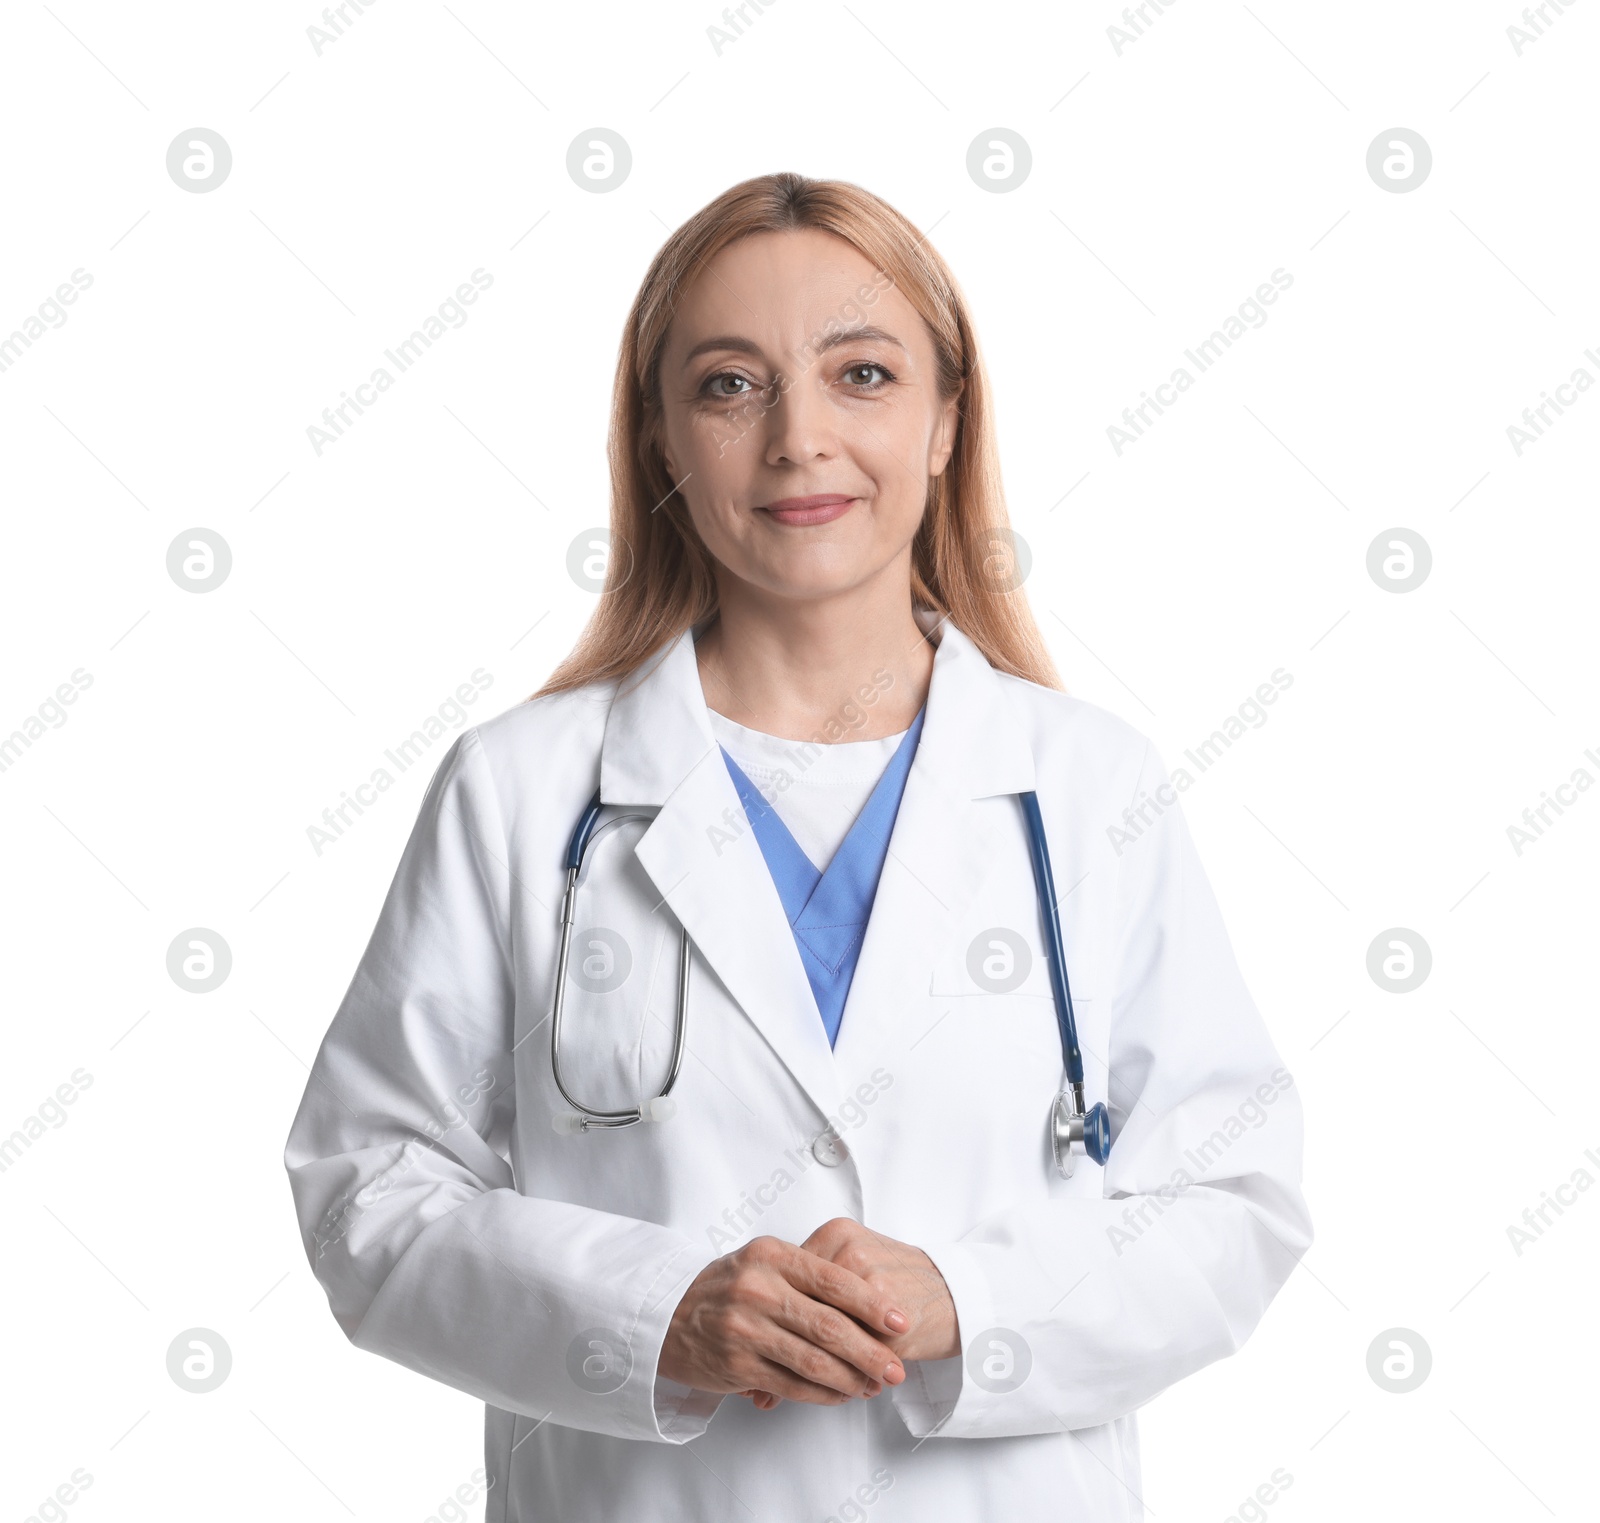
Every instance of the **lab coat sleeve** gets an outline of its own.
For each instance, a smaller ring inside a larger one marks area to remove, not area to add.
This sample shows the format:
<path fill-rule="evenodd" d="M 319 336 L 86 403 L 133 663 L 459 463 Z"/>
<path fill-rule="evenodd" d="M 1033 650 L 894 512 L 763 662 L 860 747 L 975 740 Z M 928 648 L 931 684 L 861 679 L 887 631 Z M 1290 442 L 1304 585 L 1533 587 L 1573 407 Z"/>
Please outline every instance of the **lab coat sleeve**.
<path fill-rule="evenodd" d="M 634 1440 L 681 1442 L 702 1433 L 718 1400 L 656 1377 L 668 1321 L 688 1284 L 715 1254 L 658 1224 L 518 1192 L 511 1171 L 513 994 L 508 853 L 493 781 L 476 728 L 464 731 L 438 766 L 364 955 L 317 1056 L 286 1146 L 285 1159 L 305 1251 L 350 1342 L 512 1412 Z"/>
<path fill-rule="evenodd" d="M 1132 800 L 1118 800 L 1106 823 L 1121 826 L 1124 805 L 1148 796 L 1164 806 L 1139 835 L 1123 842 L 1116 860 L 1120 931 L 1111 955 L 1109 1083 L 1113 1146 L 1106 1170 L 1082 1158 L 1077 1166 L 1103 1181 L 1099 1197 L 1067 1196 L 998 1211 L 952 1244 L 920 1244 L 942 1272 L 957 1310 L 963 1357 L 913 1364 L 893 1398 L 912 1435 L 954 1438 L 1030 1434 L 1101 1425 L 1131 1412 L 1186 1375 L 1239 1348 L 1313 1239 L 1301 1188 L 1302 1114 L 1294 1079 L 1281 1062 L 1247 990 L 1166 771 L 1147 749 Z M 1087 1052 L 1093 1101 L 1095 1061 Z"/>

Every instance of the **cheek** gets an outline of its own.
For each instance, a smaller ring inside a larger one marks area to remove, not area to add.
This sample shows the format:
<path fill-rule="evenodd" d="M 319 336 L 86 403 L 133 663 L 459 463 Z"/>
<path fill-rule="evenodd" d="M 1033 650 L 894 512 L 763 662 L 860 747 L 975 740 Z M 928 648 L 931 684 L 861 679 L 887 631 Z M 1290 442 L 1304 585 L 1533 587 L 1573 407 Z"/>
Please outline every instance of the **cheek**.
<path fill-rule="evenodd" d="M 666 455 L 675 481 L 692 476 L 686 495 L 699 488 L 699 499 L 710 502 L 743 496 L 761 465 L 766 434 L 764 419 L 755 405 L 745 409 L 686 411 L 665 421 L 662 434 Z"/>
<path fill-rule="evenodd" d="M 873 483 L 874 495 L 872 518 L 872 536 L 885 546 L 904 544 L 915 535 L 925 507 L 927 492 L 922 458 L 913 449 L 904 454 L 889 455 L 875 447 L 874 455 L 861 461 L 864 472 Z"/>
<path fill-rule="evenodd" d="M 680 488 L 678 494 L 687 504 L 687 517 L 694 534 L 714 561 L 731 569 L 740 570 L 746 557 L 742 549 L 736 526 L 730 523 L 727 517 L 707 505 L 700 492 L 701 481 L 698 477 Z M 678 470 L 680 476 L 691 467 L 680 463 Z"/>
<path fill-rule="evenodd" d="M 921 405 L 907 405 L 853 416 L 845 420 L 840 430 L 855 463 L 876 484 L 880 501 L 885 507 L 917 515 L 924 501 L 935 434 L 932 423 Z"/>
<path fill-rule="evenodd" d="M 766 534 L 738 504 L 746 500 L 755 488 L 712 477 L 711 472 L 701 472 L 679 490 L 688 505 L 688 516 L 696 535 L 715 562 L 745 580 L 760 585 L 776 585 L 787 581 L 794 570 L 779 544 L 771 542 L 770 530 Z M 679 472 L 691 469 L 686 464 Z"/>
<path fill-rule="evenodd" d="M 730 504 L 745 500 L 752 490 L 753 474 L 759 460 L 758 431 L 750 427 L 742 436 L 719 420 L 693 416 L 675 419 L 663 428 L 662 437 L 667 467 L 674 482 L 681 482 L 677 492 L 688 503 L 693 526 L 713 552 L 718 543 L 739 534 L 738 516 Z"/>
<path fill-rule="evenodd" d="M 664 454 L 675 479 L 681 478 L 686 472 L 704 470 L 707 456 L 715 460 L 716 444 L 701 423 L 700 415 L 680 409 L 670 408 L 660 423 L 658 435 Z"/>

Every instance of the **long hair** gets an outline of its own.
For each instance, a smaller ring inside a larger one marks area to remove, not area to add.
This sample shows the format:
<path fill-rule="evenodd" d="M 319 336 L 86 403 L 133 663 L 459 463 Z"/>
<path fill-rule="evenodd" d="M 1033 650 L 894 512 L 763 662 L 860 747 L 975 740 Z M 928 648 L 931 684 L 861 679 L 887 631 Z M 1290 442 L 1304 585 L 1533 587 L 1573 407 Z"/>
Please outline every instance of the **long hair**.
<path fill-rule="evenodd" d="M 933 480 L 912 550 L 913 603 L 949 617 L 999 670 L 1057 689 L 1060 681 L 1021 589 L 1001 483 L 990 390 L 966 304 L 947 265 L 909 221 L 880 198 L 853 184 L 779 172 L 738 183 L 701 209 L 666 239 L 646 273 L 624 327 L 614 385 L 608 446 L 611 482 L 610 553 L 606 579 L 597 607 L 573 649 L 534 697 L 627 677 L 681 633 L 711 620 L 718 609 L 714 564 L 665 465 L 659 369 L 665 342 L 680 299 L 705 264 L 728 245 L 751 234 L 815 228 L 841 237 L 875 265 L 880 286 L 893 282 L 922 318 L 933 336 L 940 398 L 960 394 L 956 438 L 946 470 Z"/>

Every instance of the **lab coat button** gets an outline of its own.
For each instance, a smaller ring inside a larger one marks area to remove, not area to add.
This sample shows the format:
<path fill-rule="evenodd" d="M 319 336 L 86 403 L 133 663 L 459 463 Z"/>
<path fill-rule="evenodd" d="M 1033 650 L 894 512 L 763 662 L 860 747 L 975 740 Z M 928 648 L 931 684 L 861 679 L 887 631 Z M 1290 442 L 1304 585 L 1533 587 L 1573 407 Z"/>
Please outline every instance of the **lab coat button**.
<path fill-rule="evenodd" d="M 848 1147 L 831 1127 L 814 1138 L 811 1150 L 817 1161 L 827 1167 L 836 1167 L 848 1159 L 850 1155 Z"/>

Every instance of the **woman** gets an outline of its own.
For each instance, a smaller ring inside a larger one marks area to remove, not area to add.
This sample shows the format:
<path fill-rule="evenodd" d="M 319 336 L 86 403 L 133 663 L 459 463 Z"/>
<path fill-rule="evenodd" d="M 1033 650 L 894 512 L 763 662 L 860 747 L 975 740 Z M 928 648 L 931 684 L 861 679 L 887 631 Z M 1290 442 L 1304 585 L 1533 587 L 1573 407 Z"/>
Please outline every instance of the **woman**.
<path fill-rule="evenodd" d="M 1148 742 L 1110 714 L 1063 695 L 1011 568 L 987 385 L 967 311 L 948 270 L 907 220 L 859 187 L 781 174 L 736 185 L 677 230 L 652 263 L 624 331 L 612 416 L 612 564 L 594 620 L 540 694 L 462 735 L 437 770 L 372 938 L 317 1059 L 286 1153 L 303 1239 L 338 1321 L 353 1342 L 486 1400 L 490 1520 L 1141 1517 L 1135 1410 L 1177 1379 L 1238 1348 L 1312 1239 L 1299 1184 L 1300 1103 L 1244 987 L 1167 777 Z M 1022 795 L 1034 796 L 1064 892 L 1059 908 L 1089 1099 L 1109 1105 L 1111 1154 L 1061 1177 L 1050 1134 L 1065 1061 Z M 569 839 L 596 792 L 605 807 L 576 883 L 561 1008 L 555 1010 Z"/>

